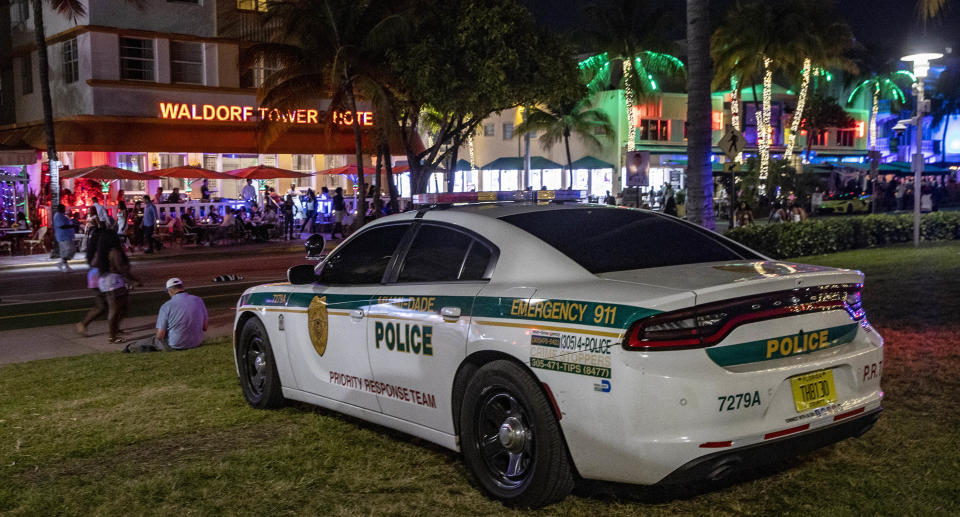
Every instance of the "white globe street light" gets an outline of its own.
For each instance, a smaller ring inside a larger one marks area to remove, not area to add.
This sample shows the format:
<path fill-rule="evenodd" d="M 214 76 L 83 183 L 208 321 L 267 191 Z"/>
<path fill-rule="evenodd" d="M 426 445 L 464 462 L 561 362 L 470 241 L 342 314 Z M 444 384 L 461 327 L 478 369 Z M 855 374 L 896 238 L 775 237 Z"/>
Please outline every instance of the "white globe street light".
<path fill-rule="evenodd" d="M 921 190 L 921 177 L 924 166 L 922 150 L 922 136 L 923 118 L 926 112 L 929 112 L 929 101 L 924 101 L 924 80 L 928 74 L 931 60 L 942 58 L 942 53 L 918 53 L 901 57 L 902 61 L 913 63 L 913 72 L 917 79 L 916 87 L 917 101 L 916 113 L 914 119 L 914 125 L 916 129 L 916 148 L 912 160 L 912 164 L 914 175 L 914 245 L 919 247 L 920 235 L 920 212 Z"/>

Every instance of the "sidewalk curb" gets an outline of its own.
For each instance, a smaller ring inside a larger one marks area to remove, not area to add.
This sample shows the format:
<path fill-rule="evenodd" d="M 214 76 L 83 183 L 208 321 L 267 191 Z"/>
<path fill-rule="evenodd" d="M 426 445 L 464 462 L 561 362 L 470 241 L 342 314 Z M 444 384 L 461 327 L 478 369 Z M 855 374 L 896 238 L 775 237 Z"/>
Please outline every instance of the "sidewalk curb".
<path fill-rule="evenodd" d="M 156 253 L 151 255 L 140 254 L 128 256 L 132 262 L 136 262 L 187 257 L 208 258 L 222 258 L 224 254 L 221 252 L 210 250 L 193 253 L 165 254 Z M 55 266 L 61 262 L 58 260 L 45 260 L 47 261 L 24 264 L 0 264 L 0 271 L 6 270 L 25 269 Z M 284 253 L 303 252 L 303 245 L 293 246 L 269 248 L 264 248 L 253 250 L 245 250 L 250 254 L 263 254 Z M 72 265 L 86 265 L 85 259 L 73 259 L 67 262 Z M 224 246 L 223 251 L 231 250 Z"/>

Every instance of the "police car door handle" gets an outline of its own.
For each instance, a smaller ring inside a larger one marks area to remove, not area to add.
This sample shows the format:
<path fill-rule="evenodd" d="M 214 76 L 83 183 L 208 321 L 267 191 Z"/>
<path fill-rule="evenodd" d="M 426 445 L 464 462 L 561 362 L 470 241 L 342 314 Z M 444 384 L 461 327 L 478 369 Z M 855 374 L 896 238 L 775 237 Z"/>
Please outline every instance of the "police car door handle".
<path fill-rule="evenodd" d="M 442 318 L 446 321 L 450 322 L 454 322 L 458 320 L 461 314 L 461 308 L 459 307 L 449 306 L 451 307 L 442 307 L 440 313 Z"/>
<path fill-rule="evenodd" d="M 359 320 L 363 318 L 364 316 L 364 310 L 362 309 L 355 309 L 350 312 L 350 316 L 352 319 Z"/>

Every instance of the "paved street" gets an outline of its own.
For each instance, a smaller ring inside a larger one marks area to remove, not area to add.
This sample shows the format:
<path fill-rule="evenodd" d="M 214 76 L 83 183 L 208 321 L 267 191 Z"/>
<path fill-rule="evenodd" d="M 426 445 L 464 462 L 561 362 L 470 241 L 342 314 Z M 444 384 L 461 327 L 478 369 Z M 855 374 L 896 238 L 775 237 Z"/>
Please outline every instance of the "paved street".
<path fill-rule="evenodd" d="M 211 250 L 203 249 L 175 249 L 164 251 L 165 255 L 151 257 L 133 256 L 132 270 L 145 284 L 132 292 L 129 317 L 123 325 L 131 339 L 151 333 L 158 307 L 167 300 L 164 282 L 175 275 L 183 280 L 189 291 L 203 298 L 211 314 L 211 331 L 208 336 L 228 335 L 233 317 L 233 308 L 240 293 L 252 285 L 285 279 L 286 270 L 292 265 L 306 263 L 300 244 L 275 243 L 271 246 L 246 246 Z M 75 264 L 73 273 L 62 273 L 52 265 L 10 266 L 0 269 L 0 364 L 121 348 L 106 343 L 105 322 L 102 318 L 91 325 L 91 336 L 83 339 L 75 334 L 73 326 L 91 306 L 91 298 L 86 286 L 86 264 Z M 229 274 L 241 276 L 243 280 L 214 282 L 214 277 Z"/>

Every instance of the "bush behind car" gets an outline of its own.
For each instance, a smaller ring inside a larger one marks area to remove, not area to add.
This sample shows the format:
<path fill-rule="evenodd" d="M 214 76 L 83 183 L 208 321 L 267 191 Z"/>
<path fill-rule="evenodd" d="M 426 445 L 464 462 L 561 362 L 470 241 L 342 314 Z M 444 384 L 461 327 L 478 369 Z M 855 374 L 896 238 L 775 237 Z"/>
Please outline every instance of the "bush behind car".
<path fill-rule="evenodd" d="M 726 236 L 766 255 L 779 259 L 791 257 L 822 254 L 861 248 L 869 248 L 910 241 L 913 237 L 913 214 L 888 214 L 822 219 L 812 219 L 799 223 L 755 225 L 727 230 Z M 921 240 L 928 241 L 960 239 L 960 212 L 930 212 L 921 216 Z"/>

